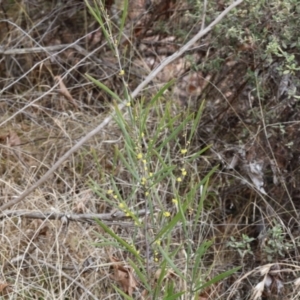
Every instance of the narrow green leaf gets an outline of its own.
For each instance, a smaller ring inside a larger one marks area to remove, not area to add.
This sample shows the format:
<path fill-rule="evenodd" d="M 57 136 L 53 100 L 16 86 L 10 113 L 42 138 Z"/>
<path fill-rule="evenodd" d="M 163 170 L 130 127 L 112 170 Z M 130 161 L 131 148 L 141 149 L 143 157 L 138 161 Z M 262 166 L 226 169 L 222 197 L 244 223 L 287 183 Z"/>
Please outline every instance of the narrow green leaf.
<path fill-rule="evenodd" d="M 167 284 L 166 290 L 165 288 L 165 293 L 163 299 L 164 299 L 169 296 L 174 294 L 174 283 L 175 282 L 171 281 Z M 164 265 L 166 265 L 166 261 L 164 259 Z"/>
<path fill-rule="evenodd" d="M 174 79 L 170 81 L 163 86 L 155 95 L 152 99 L 149 104 L 150 107 L 159 99 L 170 86 L 174 84 L 175 80 Z"/>
<path fill-rule="evenodd" d="M 142 259 L 137 251 L 130 245 L 116 234 L 107 226 L 102 222 L 100 220 L 96 219 L 97 224 L 107 233 L 117 241 L 132 254 L 140 261 L 142 261 Z"/>
<path fill-rule="evenodd" d="M 193 229 L 195 230 L 198 225 L 198 220 L 199 222 L 202 211 L 205 198 L 206 200 L 208 185 L 209 181 L 209 177 L 203 186 L 202 183 L 199 188 L 203 187 L 201 193 L 200 200 L 197 207 L 196 214 L 194 220 Z"/>
<path fill-rule="evenodd" d="M 216 166 L 212 168 L 208 174 L 206 174 L 206 175 L 201 181 L 201 185 L 205 184 L 206 181 L 211 177 L 214 172 L 218 169 L 219 165 L 216 165 Z"/>
<path fill-rule="evenodd" d="M 118 100 L 119 102 L 123 102 L 122 101 L 117 94 L 116 94 L 112 91 L 105 85 L 99 81 L 93 78 L 93 77 L 86 73 L 87 74 L 85 74 L 87 78 L 102 89 L 107 93 L 113 97 L 113 99 Z"/>
<path fill-rule="evenodd" d="M 171 175 L 174 169 L 176 169 L 176 166 L 171 166 L 169 167 L 162 167 L 162 169 L 154 174 L 153 177 L 153 181 L 151 185 L 148 187 L 151 187 L 162 181 L 165 178 Z"/>
<path fill-rule="evenodd" d="M 145 269 L 144 264 L 139 264 L 137 267 L 134 263 L 134 262 L 129 259 L 129 263 L 132 268 L 133 268 L 139 279 L 144 285 L 148 291 L 151 291 L 152 289 L 150 285 L 149 278 L 147 277 L 147 273 Z"/>
<path fill-rule="evenodd" d="M 99 248 L 108 246 L 112 246 L 117 248 L 118 246 L 119 248 L 119 244 L 115 242 L 111 242 L 107 241 L 109 242 L 95 243 L 93 243 L 91 244 Z"/>
<path fill-rule="evenodd" d="M 198 110 L 196 117 L 193 121 L 192 127 L 189 135 L 188 141 L 191 142 L 192 139 L 196 130 L 198 129 L 200 120 L 203 112 L 204 108 L 205 101 L 202 101 L 199 109 Z"/>
<path fill-rule="evenodd" d="M 128 12 L 128 0 L 124 0 L 123 3 L 123 9 L 122 16 L 119 28 L 119 32 L 118 43 L 120 43 L 123 33 L 123 31 L 125 24 Z"/>
<path fill-rule="evenodd" d="M 99 189 L 99 184 L 96 182 L 91 178 L 89 178 L 90 183 L 89 185 L 93 191 L 94 192 L 102 199 L 104 200 L 111 205 L 115 205 L 114 204 L 107 196 L 106 193 Z"/>
<path fill-rule="evenodd" d="M 205 148 L 203 148 L 195 153 L 194 153 L 186 158 L 187 162 L 192 162 L 199 157 L 211 147 L 211 145 L 206 146 Z"/>
<path fill-rule="evenodd" d="M 111 40 L 109 32 L 106 28 L 101 15 L 102 14 L 101 9 L 100 7 L 100 10 L 98 4 L 95 3 L 95 7 L 93 8 L 89 3 L 87 0 L 85 0 L 85 2 L 90 12 L 95 19 L 99 24 L 101 28 L 107 42 L 112 50 L 113 50 L 113 48 L 111 44 Z"/>
<path fill-rule="evenodd" d="M 159 294 L 160 294 L 163 288 L 163 281 L 165 276 L 167 272 L 166 265 L 166 260 L 164 260 L 160 265 L 160 273 L 155 286 L 154 292 L 152 294 L 152 299 L 156 299 L 159 298 Z"/>
<path fill-rule="evenodd" d="M 171 80 L 171 81 L 165 84 L 155 95 L 142 111 L 143 112 L 141 118 L 140 117 L 141 123 L 141 129 L 144 131 L 147 126 L 147 122 L 149 115 L 150 110 L 151 110 L 154 108 L 158 107 L 158 105 L 157 103 L 160 98 L 169 87 L 174 84 L 175 80 Z M 154 142 L 154 144 L 156 140 L 155 135 L 157 138 L 157 136 L 160 132 L 160 130 L 156 130 L 155 133 L 154 137 L 152 137 L 152 139 Z M 163 114 L 159 124 L 163 124 L 162 121 L 164 122 L 164 119 L 167 117 L 166 114 Z M 157 124 L 157 128 L 161 128 L 161 126 Z"/>
<path fill-rule="evenodd" d="M 126 300 L 134 300 L 134 299 L 125 293 L 120 289 L 116 286 L 114 285 L 112 285 L 116 291 L 122 295 Z"/>
<path fill-rule="evenodd" d="M 186 293 L 184 292 L 179 292 L 163 299 L 164 300 L 172 300 L 177 299 L 183 295 L 184 294 Z"/>
<path fill-rule="evenodd" d="M 182 212 L 178 212 L 170 221 L 166 226 L 164 226 L 156 236 L 154 241 L 152 243 L 158 240 L 165 234 L 173 229 L 176 225 L 176 224 L 182 220 Z M 188 205 L 184 204 L 182 209 L 183 213 L 187 209 Z"/>
<path fill-rule="evenodd" d="M 156 246 L 159 248 L 159 249 L 162 255 L 167 262 L 170 266 L 176 273 L 180 278 L 184 279 L 184 275 L 183 274 L 180 270 L 174 263 L 173 261 L 169 256 L 165 250 L 164 252 L 164 249 L 159 245 Z"/>
<path fill-rule="evenodd" d="M 161 149 L 172 140 L 174 140 L 182 130 L 185 125 L 190 121 L 190 117 L 192 116 L 190 116 L 187 118 L 172 132 L 171 133 L 162 143 L 162 144 L 157 147 L 157 151 L 159 151 Z M 172 120 L 173 122 L 173 119 Z"/>
<path fill-rule="evenodd" d="M 199 290 L 201 290 L 212 285 L 217 282 L 218 282 L 223 279 L 228 277 L 240 269 L 242 267 L 237 267 L 230 270 L 224 272 L 216 276 L 212 279 L 207 282 L 194 290 L 193 292 L 195 292 Z"/>
<path fill-rule="evenodd" d="M 200 262 L 203 256 L 207 251 L 208 249 L 213 243 L 212 241 L 204 241 L 197 250 L 195 254 L 195 261 L 193 265 L 192 272 L 192 281 L 195 282 L 197 277 L 199 277 Z"/>

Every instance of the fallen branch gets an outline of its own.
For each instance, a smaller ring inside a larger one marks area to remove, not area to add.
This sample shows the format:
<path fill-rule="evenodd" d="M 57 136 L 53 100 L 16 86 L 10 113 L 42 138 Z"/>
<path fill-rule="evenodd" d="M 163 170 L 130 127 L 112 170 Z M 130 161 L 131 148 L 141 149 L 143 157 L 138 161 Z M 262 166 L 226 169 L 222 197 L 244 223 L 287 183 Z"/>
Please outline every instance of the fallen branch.
<path fill-rule="evenodd" d="M 144 87 L 156 77 L 158 73 L 162 71 L 167 65 L 181 56 L 185 52 L 201 38 L 212 30 L 212 28 L 216 25 L 234 8 L 243 2 L 243 0 L 238 0 L 234 2 L 227 8 L 210 24 L 206 28 L 202 29 L 187 43 L 176 52 L 172 55 L 163 60 L 161 64 L 148 75 L 145 79 L 132 93 L 131 97 L 134 98 L 141 92 Z M 104 119 L 104 121 L 91 131 L 78 142 L 59 159 L 40 179 L 18 197 L 4 204 L 0 207 L 0 211 L 2 212 L 12 206 L 20 202 L 32 192 L 49 178 L 55 171 L 66 159 L 80 148 L 84 144 L 91 138 L 99 132 L 113 119 L 114 113 Z M 122 111 L 125 106 L 126 108 L 127 99 L 118 105 L 118 109 Z"/>
<path fill-rule="evenodd" d="M 38 211 L 16 210 L 8 210 L 1 215 L 1 219 L 5 217 L 21 217 L 35 219 L 55 219 L 59 220 L 66 217 L 68 221 L 85 222 L 95 222 L 96 219 L 106 222 L 108 221 L 112 222 L 131 219 L 125 212 L 119 211 L 115 211 L 111 213 L 96 214 L 92 213 L 80 214 L 67 213 L 57 212 L 44 212 Z M 150 213 L 144 209 L 139 210 L 132 213 L 137 217 L 141 217 Z M 127 223 L 124 225 L 131 225 L 131 223 Z"/>

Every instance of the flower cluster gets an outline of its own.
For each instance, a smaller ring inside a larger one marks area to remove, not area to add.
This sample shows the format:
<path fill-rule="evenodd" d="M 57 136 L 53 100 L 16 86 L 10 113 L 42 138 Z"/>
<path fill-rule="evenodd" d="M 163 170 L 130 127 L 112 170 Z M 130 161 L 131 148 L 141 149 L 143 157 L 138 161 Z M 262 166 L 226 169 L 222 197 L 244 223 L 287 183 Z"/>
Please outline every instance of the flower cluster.
<path fill-rule="evenodd" d="M 177 176 L 177 180 L 176 178 L 177 182 L 182 182 L 184 176 L 185 177 L 187 174 L 187 172 L 185 168 L 181 168 L 181 174 L 178 178 Z"/>

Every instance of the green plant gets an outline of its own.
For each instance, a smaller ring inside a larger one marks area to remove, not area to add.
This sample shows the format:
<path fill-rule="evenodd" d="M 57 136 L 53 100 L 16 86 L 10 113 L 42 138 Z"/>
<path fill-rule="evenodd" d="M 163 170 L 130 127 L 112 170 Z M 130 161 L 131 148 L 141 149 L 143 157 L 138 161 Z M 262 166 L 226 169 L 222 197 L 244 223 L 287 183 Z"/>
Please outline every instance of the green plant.
<path fill-rule="evenodd" d="M 276 224 L 267 230 L 266 238 L 262 250 L 266 253 L 268 261 L 272 261 L 279 256 L 284 257 L 287 250 L 292 248 L 293 244 L 292 243 L 287 241 L 285 233 L 284 233 L 282 225 L 281 226 L 278 222 Z"/>
<path fill-rule="evenodd" d="M 283 62 L 282 63 L 278 69 L 279 72 L 284 75 L 287 74 L 296 74 L 294 73 L 300 70 L 300 68 L 295 59 L 295 55 L 283 50 L 280 46 L 278 40 L 274 38 L 266 47 L 267 51 L 266 53 L 269 55 L 269 60 L 272 61 L 272 56 L 283 58 Z"/>
<path fill-rule="evenodd" d="M 128 185 L 112 177 L 110 179 L 110 188 L 105 190 L 94 182 L 91 183 L 95 191 L 104 199 L 125 213 L 127 217 L 133 220 L 136 233 L 126 240 L 122 238 L 102 222 L 97 222 L 108 235 L 103 243 L 97 243 L 96 246 L 112 246 L 129 253 L 131 258 L 129 262 L 146 291 L 155 299 L 173 299 L 187 293 L 193 298 L 201 290 L 232 274 L 237 268 L 223 273 L 205 282 L 208 272 L 200 272 L 207 249 L 211 246 L 211 242 L 203 240 L 196 249 L 190 243 L 176 244 L 174 234 L 178 228 L 182 229 L 183 240 L 188 241 L 198 230 L 198 225 L 202 219 L 203 205 L 206 198 L 210 177 L 214 174 L 216 167 L 201 178 L 193 167 L 207 148 L 202 149 L 195 152 L 189 147 L 198 123 L 201 117 L 201 109 L 196 113 L 174 113 L 174 107 L 163 103 L 159 97 L 167 87 L 166 85 L 149 103 L 140 102 L 127 107 L 128 113 L 126 118 L 118 110 L 115 119 L 123 135 L 124 141 L 124 147 L 117 149 L 117 156 L 122 165 L 123 172 L 127 174 Z M 147 224 L 142 222 L 135 208 L 140 200 L 137 195 L 145 199 L 144 208 L 148 211 Z M 188 265 L 193 261 L 191 273 L 186 271 L 178 266 L 178 256 L 182 251 L 186 253 Z M 188 283 L 189 291 L 178 290 L 178 285 L 175 287 L 169 277 L 170 271 L 181 281 Z M 151 259 L 134 246 L 142 242 L 139 239 L 141 235 L 153 256 Z M 149 268 L 153 269 L 153 264 L 160 274 L 154 283 Z M 155 118 L 151 123 L 152 129 L 146 128 L 150 118 Z M 188 219 L 191 212 L 193 216 L 193 222 L 189 222 Z M 151 234 L 147 233 L 147 228 L 153 228 Z M 179 141 L 181 136 L 185 137 L 183 142 Z"/>
<path fill-rule="evenodd" d="M 233 249 L 237 250 L 242 259 L 248 254 L 254 255 L 251 249 L 251 245 L 250 244 L 256 239 L 252 238 L 251 238 L 245 234 L 242 234 L 242 238 L 241 240 L 237 240 L 236 238 L 232 236 L 230 237 L 230 241 L 228 241 L 227 246 Z"/>
<path fill-rule="evenodd" d="M 124 85 L 123 99 L 101 82 L 87 75 L 92 82 L 113 97 L 114 119 L 122 136 L 122 143 L 115 148 L 114 163 L 120 164 L 119 173 L 107 177 L 107 183 L 104 187 L 91 179 L 91 186 L 97 194 L 116 210 L 120 210 L 132 223 L 133 227 L 130 235 L 124 237 L 101 221 L 96 221 L 106 234 L 97 235 L 101 241 L 94 244 L 98 247 L 109 247 L 111 253 L 120 253 L 133 270 L 142 288 L 142 293 L 153 299 L 174 299 L 185 297 L 185 299 L 196 299 L 201 291 L 236 272 L 240 267 L 233 268 L 218 275 L 210 275 L 211 266 L 205 264 L 205 257 L 212 243 L 199 233 L 199 226 L 204 218 L 203 207 L 207 198 L 210 180 L 218 166 L 207 169 L 202 156 L 211 146 L 199 148 L 195 138 L 204 107 L 204 100 L 197 111 L 183 110 L 166 98 L 167 90 L 174 82 L 169 82 L 154 94 L 148 102 L 143 99 L 132 101 L 125 79 L 117 43 L 112 35 L 111 22 L 102 7 L 96 9 L 89 6 L 92 14 L 99 23 L 103 32 L 118 60 L 120 67 L 119 75 Z M 114 289 L 126 299 L 132 299 L 136 286 L 135 282 L 129 287 L 115 275 L 115 279 L 120 285 Z M 147 217 L 142 217 L 138 208 L 143 208 Z M 197 240 L 190 242 L 194 236 L 198 236 Z M 125 111 L 121 111 L 119 103 Z"/>
<path fill-rule="evenodd" d="M 128 98 L 127 113 L 123 115 L 115 105 L 116 114 L 115 121 L 119 126 L 124 141 L 122 148 L 116 148 L 116 159 L 121 163 L 123 172 L 116 177 L 111 176 L 109 180 L 109 188 L 103 188 L 92 181 L 92 186 L 96 193 L 117 209 L 125 213 L 134 223 L 134 234 L 125 240 L 103 223 L 98 221 L 99 226 L 106 232 L 107 237 L 101 236 L 103 243 L 96 243 L 98 247 L 109 245 L 126 252 L 130 255 L 130 264 L 147 293 L 152 295 L 152 299 L 175 299 L 185 294 L 195 298 L 198 292 L 235 272 L 237 268 L 222 273 L 205 282 L 210 273 L 200 271 L 204 266 L 203 258 L 212 242 L 206 242 L 201 236 L 197 248 L 188 242 L 198 231 L 198 227 L 203 217 L 203 204 L 206 199 L 210 179 L 217 167 L 213 168 L 204 175 L 200 176 L 197 166 L 201 160 L 201 156 L 210 146 L 199 150 L 191 146 L 197 126 L 200 120 L 204 105 L 196 112 L 178 110 L 171 102 L 164 102 L 163 95 L 170 84 L 166 84 L 148 103 L 143 101 L 132 103 Z M 141 200 L 148 215 L 146 219 L 141 220 L 136 208 Z M 190 290 L 186 291 L 179 285 L 173 286 L 171 272 L 184 286 L 188 285 Z M 154 253 L 151 258 L 134 246 L 144 242 L 147 248 L 146 253 Z M 180 253 L 185 253 L 187 267 L 183 268 L 178 266 Z M 181 228 L 183 243 L 177 243 L 175 231 Z M 150 269 L 159 270 L 159 275 L 154 283 Z M 191 214 L 194 221 L 188 221 Z M 127 183 L 119 177 L 126 178 Z M 193 260 L 191 272 L 190 264 Z M 150 233 L 147 228 L 152 228 Z"/>

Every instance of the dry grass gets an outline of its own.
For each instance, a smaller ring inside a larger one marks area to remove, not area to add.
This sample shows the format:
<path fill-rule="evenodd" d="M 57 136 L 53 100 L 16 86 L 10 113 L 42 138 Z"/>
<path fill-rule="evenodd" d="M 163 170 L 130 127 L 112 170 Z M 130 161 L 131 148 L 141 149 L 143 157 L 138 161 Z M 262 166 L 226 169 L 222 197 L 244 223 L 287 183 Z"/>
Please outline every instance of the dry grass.
<path fill-rule="evenodd" d="M 49 290 L 48 284 L 53 287 L 42 297 L 49 298 L 58 298 L 53 294 L 58 287 L 54 282 L 61 283 L 66 289 L 70 284 L 67 279 L 60 275 L 60 269 L 71 269 L 73 273 L 80 272 L 82 263 L 90 256 L 97 257 L 95 265 L 100 264 L 101 257 L 106 261 L 107 257 L 96 248 L 91 245 L 95 240 L 94 231 L 96 226 L 72 223 L 64 233 L 62 222 L 53 220 L 36 220 L 24 219 L 19 217 L 11 218 L 5 217 L 2 222 L 2 237 L 3 241 L 1 249 L 4 275 L 8 282 L 7 274 L 9 268 L 10 278 L 17 276 L 14 290 L 18 292 L 19 298 L 36 298 L 31 296 L 40 289 L 40 276 L 45 282 L 45 290 Z M 92 117 L 82 113 L 77 113 L 75 117 L 62 114 L 49 119 L 43 123 L 26 125 L 26 121 L 13 124 L 7 131 L 17 133 L 22 144 L 18 146 L 10 147 L 4 144 L 1 145 L 1 193 L 2 203 L 7 201 L 19 194 L 43 175 L 56 159 L 64 153 L 79 138 L 99 122 L 99 117 Z M 109 134 L 104 132 L 77 154 L 70 158 L 49 180 L 46 184 L 38 189 L 23 202 L 18 205 L 17 210 L 24 209 L 28 211 L 49 212 L 63 212 L 67 214 L 80 209 L 91 212 L 104 212 L 108 209 L 107 204 L 93 193 L 89 186 L 89 177 L 101 183 L 105 180 L 106 167 L 110 170 L 108 163 L 115 144 L 108 144 L 108 139 L 116 139 L 120 134 L 116 128 L 112 128 Z M 24 253 L 28 255 L 33 255 L 36 262 L 24 257 L 14 266 L 10 266 L 10 262 Z M 25 276 L 36 276 L 37 282 L 31 280 L 31 284 L 27 284 L 20 280 Z M 55 272 L 42 263 L 43 261 L 57 268 Z M 45 275 L 49 272 L 53 275 L 49 278 Z M 74 293 L 74 298 L 78 297 Z"/>

